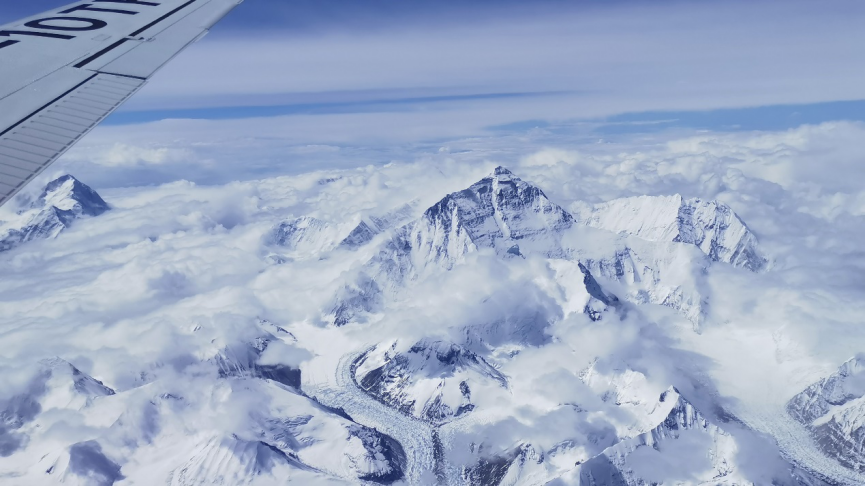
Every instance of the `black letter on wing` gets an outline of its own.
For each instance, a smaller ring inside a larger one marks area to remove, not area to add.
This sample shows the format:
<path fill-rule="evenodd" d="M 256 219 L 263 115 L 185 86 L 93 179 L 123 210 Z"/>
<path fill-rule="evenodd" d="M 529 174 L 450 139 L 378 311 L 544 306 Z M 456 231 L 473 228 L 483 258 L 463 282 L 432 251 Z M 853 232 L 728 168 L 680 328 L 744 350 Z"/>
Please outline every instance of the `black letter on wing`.
<path fill-rule="evenodd" d="M 107 22 L 97 19 L 74 17 L 51 17 L 49 18 L 39 19 L 28 22 L 24 24 L 25 26 L 38 29 L 68 31 L 84 31 L 97 30 L 107 26 Z M 63 25 L 51 25 L 44 22 L 56 21 L 77 22 L 88 24 L 86 26 L 74 27 Z"/>
<path fill-rule="evenodd" d="M 0 37 L 8 37 L 12 35 L 17 35 L 32 36 L 54 38 L 62 39 L 67 40 L 75 38 L 75 36 L 63 34 L 50 33 L 44 32 L 20 31 L 14 30 L 16 31 L 0 31 Z M 5 41 L 8 42 L 19 42 L 17 41 Z"/>
<path fill-rule="evenodd" d="M 121 14 L 134 15 L 140 13 L 136 11 L 113 9 L 105 9 L 91 6 L 93 4 L 84 4 L 59 12 L 59 13 L 63 14 L 67 14 L 72 13 L 78 11 L 89 11 Z"/>
<path fill-rule="evenodd" d="M 159 6 L 161 3 L 157 3 L 137 0 L 91 0 L 97 3 L 116 3 L 129 4 L 149 6 Z"/>

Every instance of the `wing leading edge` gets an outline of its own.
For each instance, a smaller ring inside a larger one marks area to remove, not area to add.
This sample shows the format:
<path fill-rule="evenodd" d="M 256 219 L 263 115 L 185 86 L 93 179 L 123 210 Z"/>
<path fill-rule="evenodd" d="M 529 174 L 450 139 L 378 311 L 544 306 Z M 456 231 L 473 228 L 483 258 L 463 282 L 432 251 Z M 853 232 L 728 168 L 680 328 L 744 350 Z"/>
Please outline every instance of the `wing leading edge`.
<path fill-rule="evenodd" d="M 0 166 L 0 207 L 144 85 L 157 70 L 186 47 L 202 37 L 215 23 L 243 0 L 88 0 L 0 27 Z"/>

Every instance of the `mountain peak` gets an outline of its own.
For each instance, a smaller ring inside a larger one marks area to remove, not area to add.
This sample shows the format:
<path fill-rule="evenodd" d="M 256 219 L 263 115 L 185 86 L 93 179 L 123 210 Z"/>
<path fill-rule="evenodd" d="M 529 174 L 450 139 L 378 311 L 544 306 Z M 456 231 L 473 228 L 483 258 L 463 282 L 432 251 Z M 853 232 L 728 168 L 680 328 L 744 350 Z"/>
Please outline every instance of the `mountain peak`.
<path fill-rule="evenodd" d="M 437 247 L 447 247 L 446 239 L 452 243 L 462 241 L 457 246 L 467 248 L 493 248 L 498 254 L 525 255 L 527 249 L 550 255 L 558 255 L 562 252 L 553 235 L 573 225 L 573 217 L 559 206 L 548 199 L 541 189 L 520 179 L 504 167 L 497 167 L 490 176 L 480 180 L 464 190 L 450 194 L 424 212 L 422 225 L 429 230 L 430 242 L 435 242 Z M 443 251 L 437 250 L 433 253 L 441 255 Z M 447 248 L 446 253 L 456 248 Z"/>
<path fill-rule="evenodd" d="M 506 176 L 515 177 L 513 173 L 508 169 L 502 166 L 497 166 L 494 170 L 492 174 L 493 178 L 494 177 Z"/>
<path fill-rule="evenodd" d="M 64 175 L 47 183 L 39 198 L 31 204 L 29 209 L 19 213 L 19 219 L 6 224 L 5 231 L 0 230 L 0 251 L 8 250 L 22 243 L 38 239 L 51 239 L 56 237 L 75 220 L 85 216 L 98 216 L 110 209 L 108 205 L 94 190 L 71 175 Z"/>
<path fill-rule="evenodd" d="M 67 174 L 53 180 L 46 185 L 38 201 L 34 203 L 34 207 L 40 207 L 46 210 L 52 206 L 63 212 L 72 212 L 70 220 L 80 215 L 97 216 L 108 210 L 109 206 L 94 190 L 71 175 Z"/>
<path fill-rule="evenodd" d="M 750 229 L 728 205 L 716 200 L 709 201 L 696 198 L 686 199 L 678 194 L 668 196 L 641 196 L 617 199 L 598 205 L 578 216 L 582 224 L 619 233 L 629 234 L 649 241 L 661 241 L 685 243 L 696 246 L 713 261 L 727 263 L 756 272 L 765 268 L 768 262 L 759 251 L 756 237 Z"/>

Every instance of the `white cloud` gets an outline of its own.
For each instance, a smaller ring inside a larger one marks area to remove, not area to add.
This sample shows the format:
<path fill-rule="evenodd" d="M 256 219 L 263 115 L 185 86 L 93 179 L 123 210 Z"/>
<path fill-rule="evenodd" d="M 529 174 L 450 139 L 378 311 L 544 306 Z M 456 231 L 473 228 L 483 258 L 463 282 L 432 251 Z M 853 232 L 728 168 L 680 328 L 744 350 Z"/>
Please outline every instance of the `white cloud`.
<path fill-rule="evenodd" d="M 266 395 L 238 393 L 208 384 L 217 370 L 206 361 L 230 345 L 256 339 L 262 317 L 295 333 L 299 342 L 271 347 L 259 363 L 309 366 L 308 385 L 328 384 L 327 369 L 315 367 L 348 349 L 360 350 L 383 339 L 401 338 L 406 347 L 419 337 L 461 338 L 464 325 L 500 318 L 517 327 L 529 321 L 513 317 L 534 316 L 543 348 L 523 350 L 501 369 L 512 381 L 509 391 L 492 387 L 475 399 L 479 409 L 500 409 L 505 416 L 466 425 L 465 431 L 482 434 L 494 451 L 513 447 L 519 438 L 549 449 L 568 434 L 597 439 L 580 444 L 572 463 L 598 452 L 631 417 L 581 382 L 577 375 L 597 356 L 599 370 L 612 373 L 624 362 L 644 375 L 652 395 L 674 383 L 699 406 L 713 404 L 693 397 L 702 388 L 750 422 L 772 431 L 763 421 L 797 391 L 865 346 L 861 323 L 865 266 L 858 243 L 863 236 L 863 190 L 850 183 L 865 126 L 853 123 L 833 123 L 776 133 L 708 134 L 678 138 L 666 135 L 605 144 L 502 139 L 449 142 L 450 151 L 414 161 L 348 169 L 330 168 L 302 174 L 210 186 L 183 181 L 157 186 L 107 190 L 102 194 L 115 209 L 99 217 L 80 221 L 56 241 L 34 243 L 0 255 L 0 329 L 5 345 L 0 368 L 23 378 L 38 359 L 58 355 L 122 392 L 150 382 L 155 393 L 182 393 L 193 397 L 183 416 L 192 429 L 228 432 L 248 426 L 244 418 Z M 279 221 L 305 215 L 323 219 L 346 233 L 362 216 L 381 214 L 416 198 L 421 209 L 481 178 L 500 161 L 565 207 L 630 195 L 679 193 L 729 202 L 757 234 L 776 266 L 761 276 L 716 266 L 707 279 L 713 295 L 711 319 L 700 336 L 664 309 L 650 307 L 619 322 L 591 323 L 582 315 L 565 317 L 563 294 L 553 272 L 540 258 L 503 262 L 485 253 L 472 256 L 468 265 L 419 283 L 378 322 L 336 330 L 316 327 L 333 293 L 374 251 L 338 252 L 276 266 L 268 263 L 264 235 Z M 0 383 L 0 399 L 21 389 L 29 380 L 6 378 Z M 64 431 L 63 441 L 94 436 L 101 425 Z M 590 416 L 563 405 L 573 402 L 599 413 Z M 470 443 L 472 436 L 455 434 L 453 444 Z M 820 171 L 809 164 L 818 159 L 827 165 Z M 206 417 L 196 420 L 194 410 L 207 410 Z"/>
<path fill-rule="evenodd" d="M 89 162 L 100 166 L 111 167 L 134 167 L 152 165 L 160 165 L 185 161 L 193 158 L 192 150 L 181 148 L 135 146 L 117 142 L 112 145 L 92 146 L 74 149 L 66 156 L 67 160 Z"/>

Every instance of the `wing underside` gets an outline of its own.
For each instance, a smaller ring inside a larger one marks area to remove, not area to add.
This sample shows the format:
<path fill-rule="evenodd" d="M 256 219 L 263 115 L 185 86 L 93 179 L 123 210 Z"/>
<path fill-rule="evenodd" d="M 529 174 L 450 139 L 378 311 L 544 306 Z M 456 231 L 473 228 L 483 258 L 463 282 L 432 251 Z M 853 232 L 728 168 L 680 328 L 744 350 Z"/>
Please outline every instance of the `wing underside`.
<path fill-rule="evenodd" d="M 186 47 L 203 36 L 212 26 L 242 0 L 169 0 L 160 2 L 139 0 L 92 0 L 65 7 L 58 12 L 71 11 L 77 17 L 65 17 L 50 13 L 24 20 L 19 24 L 0 28 L 0 62 L 3 78 L 0 82 L 0 205 L 4 204 L 144 85 L 157 70 Z M 97 32 L 87 31 L 84 39 L 70 28 L 77 26 L 102 26 Z M 4 35 L 11 39 L 4 48 Z M 120 17 L 115 28 L 110 23 Z M 33 27 L 49 26 L 41 30 Z"/>

